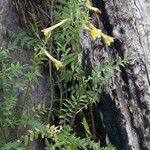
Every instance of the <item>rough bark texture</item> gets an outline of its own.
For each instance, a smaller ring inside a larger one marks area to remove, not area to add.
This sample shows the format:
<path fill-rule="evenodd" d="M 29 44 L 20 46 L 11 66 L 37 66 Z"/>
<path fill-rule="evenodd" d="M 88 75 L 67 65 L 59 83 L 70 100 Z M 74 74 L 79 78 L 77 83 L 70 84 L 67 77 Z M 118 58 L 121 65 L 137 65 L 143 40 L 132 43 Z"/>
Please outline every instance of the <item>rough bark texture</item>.
<path fill-rule="evenodd" d="M 107 60 L 111 60 L 115 59 L 119 56 L 123 58 L 128 56 L 131 60 L 129 65 L 126 69 L 121 68 L 121 73 L 117 73 L 117 74 L 112 80 L 112 86 L 108 89 L 108 93 L 102 94 L 103 100 L 98 108 L 100 111 L 101 117 L 105 131 L 110 141 L 120 150 L 150 150 L 150 82 L 149 78 L 150 72 L 150 52 L 149 54 L 150 46 L 150 0 L 105 0 L 101 1 L 97 0 L 93 0 L 94 5 L 102 10 L 102 14 L 100 16 L 100 27 L 104 29 L 108 34 L 116 38 L 114 45 L 109 50 L 102 48 L 94 48 L 93 50 L 96 54 L 91 56 L 98 62 L 94 63 L 99 63 L 103 62 Z M 104 60 L 100 60 L 100 58 L 104 58 Z"/>

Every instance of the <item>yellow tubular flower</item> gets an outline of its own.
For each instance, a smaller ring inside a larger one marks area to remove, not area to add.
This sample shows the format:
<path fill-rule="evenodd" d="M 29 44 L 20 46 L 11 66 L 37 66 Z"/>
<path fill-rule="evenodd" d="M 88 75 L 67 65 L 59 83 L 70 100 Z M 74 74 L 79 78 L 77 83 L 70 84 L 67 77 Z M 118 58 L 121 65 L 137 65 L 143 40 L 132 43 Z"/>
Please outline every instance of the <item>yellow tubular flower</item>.
<path fill-rule="evenodd" d="M 91 2 L 89 1 L 91 0 L 87 0 L 85 5 L 88 9 L 93 11 L 97 13 L 101 13 L 101 11 L 97 8 L 92 6 Z"/>
<path fill-rule="evenodd" d="M 112 42 L 113 43 L 114 42 L 114 38 L 110 36 L 106 35 L 102 33 L 101 34 L 101 35 L 106 45 L 110 46 Z"/>
<path fill-rule="evenodd" d="M 85 25 L 84 24 L 83 29 L 89 31 L 94 41 L 95 40 L 98 38 L 102 37 L 104 41 L 107 46 L 108 46 L 112 45 L 110 44 L 114 42 L 114 38 L 105 34 L 101 32 L 101 30 L 96 28 L 96 27 L 93 26 L 95 25 L 90 24 L 90 27 L 89 27 Z"/>
<path fill-rule="evenodd" d="M 58 27 L 60 26 L 69 20 L 70 19 L 65 19 L 63 20 L 57 24 L 56 24 L 53 26 L 46 28 L 42 30 L 40 31 L 43 32 L 45 36 L 50 37 L 53 30 Z"/>
<path fill-rule="evenodd" d="M 85 30 L 90 31 L 91 30 L 88 26 L 84 25 L 83 28 Z"/>
<path fill-rule="evenodd" d="M 93 40 L 97 40 L 96 39 L 101 37 L 101 30 L 99 29 L 91 29 L 90 32 L 93 39 Z"/>
<path fill-rule="evenodd" d="M 95 39 L 96 41 L 96 39 L 101 37 L 101 30 L 96 28 L 92 25 L 92 29 L 88 27 L 86 25 L 82 28 L 85 28 L 83 29 L 89 31 L 94 41 Z"/>
<path fill-rule="evenodd" d="M 59 61 L 53 57 L 47 52 L 49 51 L 44 50 L 44 52 L 49 59 L 53 62 L 57 70 L 58 70 L 63 67 L 63 62 Z"/>

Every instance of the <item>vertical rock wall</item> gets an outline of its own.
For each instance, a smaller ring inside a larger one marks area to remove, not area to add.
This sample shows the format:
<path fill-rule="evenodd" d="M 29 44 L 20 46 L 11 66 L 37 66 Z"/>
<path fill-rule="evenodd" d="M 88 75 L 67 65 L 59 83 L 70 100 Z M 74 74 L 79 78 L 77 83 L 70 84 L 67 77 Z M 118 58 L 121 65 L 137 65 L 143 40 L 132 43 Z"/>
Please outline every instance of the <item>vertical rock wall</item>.
<path fill-rule="evenodd" d="M 1 46 L 8 43 L 7 42 L 3 35 L 3 34 L 6 30 L 7 29 L 11 30 L 15 32 L 21 32 L 23 31 L 19 23 L 19 17 L 18 17 L 15 9 L 15 5 L 13 0 L 0 0 L 0 46 Z M 31 110 L 30 108 L 34 106 L 36 106 L 41 103 L 50 103 L 49 100 L 50 95 L 49 86 L 49 78 L 48 71 L 46 71 L 44 67 L 41 66 L 40 69 L 40 73 L 41 73 L 43 77 L 38 79 L 38 83 L 34 85 L 36 86 L 35 87 L 31 92 L 31 98 L 29 102 L 29 108 L 27 109 Z M 16 63 L 18 60 L 21 64 L 25 64 L 30 63 L 30 60 L 33 55 L 33 53 L 32 49 L 26 49 L 19 52 L 14 52 L 12 55 L 10 59 L 10 63 Z M 23 99 L 22 97 L 24 96 L 25 92 L 26 91 L 21 90 L 16 93 L 18 97 L 17 109 L 19 110 L 21 107 Z M 10 40 L 8 39 L 7 39 L 8 41 Z M 38 149 L 37 147 L 36 149 Z M 33 150 L 33 147 L 32 148 Z"/>
<path fill-rule="evenodd" d="M 99 16 L 100 22 L 99 27 L 103 28 L 104 31 L 110 35 L 116 38 L 113 46 L 108 49 L 101 49 L 103 48 L 96 49 L 96 53 L 93 57 L 99 64 L 105 61 L 110 60 L 114 60 L 119 57 L 123 58 L 128 56 L 130 59 L 130 64 L 125 68 L 121 68 L 121 73 L 117 73 L 111 81 L 111 85 L 109 89 L 102 95 L 102 100 L 100 105 L 98 108 L 101 114 L 101 118 L 104 124 L 106 132 L 110 141 L 120 150 L 150 150 L 150 84 L 149 80 L 150 72 L 150 10 L 150 2 L 143 0 L 109 0 L 111 1 L 105 0 L 100 1 L 98 0 L 93 0 L 94 5 L 102 10 L 102 14 Z M 99 57 L 104 58 L 104 60 L 100 60 Z"/>

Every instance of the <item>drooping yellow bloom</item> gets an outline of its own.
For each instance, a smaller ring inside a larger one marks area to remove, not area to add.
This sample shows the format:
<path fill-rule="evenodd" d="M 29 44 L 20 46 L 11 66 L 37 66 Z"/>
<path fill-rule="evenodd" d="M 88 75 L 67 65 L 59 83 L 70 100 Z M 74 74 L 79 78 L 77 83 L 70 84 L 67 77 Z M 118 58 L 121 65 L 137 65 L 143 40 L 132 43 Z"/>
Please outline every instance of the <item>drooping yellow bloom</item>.
<path fill-rule="evenodd" d="M 57 70 L 58 70 L 63 67 L 63 62 L 59 61 L 53 57 L 47 52 L 49 51 L 44 50 L 44 52 L 49 59 L 53 62 Z"/>
<path fill-rule="evenodd" d="M 90 27 L 89 27 L 85 25 L 82 27 L 86 30 L 89 31 L 94 41 L 95 40 L 98 38 L 102 37 L 102 38 L 107 46 L 108 46 L 112 45 L 110 44 L 114 42 L 114 38 L 103 33 L 102 33 L 100 29 L 98 29 L 91 24 L 90 23 Z"/>
<path fill-rule="evenodd" d="M 114 42 L 114 38 L 105 34 L 101 33 L 101 35 L 106 45 L 110 46 L 112 42 L 113 43 Z"/>
<path fill-rule="evenodd" d="M 92 36 L 95 41 L 96 39 L 101 37 L 101 30 L 99 29 L 91 29 L 90 34 L 91 32 L 91 36 Z"/>
<path fill-rule="evenodd" d="M 53 30 L 58 27 L 60 26 L 69 20 L 70 19 L 65 19 L 63 20 L 57 24 L 54 25 L 50 27 L 46 28 L 40 31 L 43 32 L 45 36 L 50 37 Z"/>
<path fill-rule="evenodd" d="M 92 6 L 91 2 L 89 1 L 91 0 L 87 0 L 85 5 L 88 9 L 93 11 L 97 13 L 101 13 L 101 11 L 97 8 Z"/>
<path fill-rule="evenodd" d="M 90 32 L 91 36 L 92 36 L 93 40 L 97 40 L 96 39 L 101 37 L 101 30 L 94 27 L 92 28 L 85 26 L 84 25 L 84 29 Z"/>

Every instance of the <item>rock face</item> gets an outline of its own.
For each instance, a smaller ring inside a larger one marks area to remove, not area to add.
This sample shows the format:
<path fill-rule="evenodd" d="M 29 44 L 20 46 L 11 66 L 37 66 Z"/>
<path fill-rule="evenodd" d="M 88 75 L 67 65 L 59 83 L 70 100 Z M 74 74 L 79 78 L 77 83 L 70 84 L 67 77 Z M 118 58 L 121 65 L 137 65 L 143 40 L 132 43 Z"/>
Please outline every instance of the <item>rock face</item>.
<path fill-rule="evenodd" d="M 101 9 L 102 13 L 98 16 L 93 15 L 93 21 L 98 22 L 98 26 L 108 33 L 107 34 L 116 38 L 114 45 L 110 48 L 105 48 L 103 44 L 98 41 L 95 43 L 85 43 L 86 55 L 90 55 L 92 65 L 98 65 L 109 60 L 114 60 L 119 57 L 123 58 L 128 57 L 131 59 L 130 64 L 125 68 L 121 68 L 121 72 L 116 74 L 114 78 L 111 79 L 111 85 L 106 92 L 102 93 L 102 100 L 98 107 L 94 109 L 97 121 L 101 121 L 97 117 L 100 116 L 103 126 L 104 134 L 104 143 L 111 143 L 115 145 L 118 150 L 150 150 L 150 78 L 149 80 L 150 72 L 150 1 L 148 0 L 93 0 L 93 4 L 97 7 Z M 21 30 L 15 12 L 14 5 L 12 0 L 0 0 L 0 39 L 1 43 L 5 43 L 5 40 L 3 39 L 2 32 L 7 28 L 14 30 Z M 31 106 L 49 100 L 49 85 L 48 83 L 49 77 L 42 67 L 41 71 L 43 78 L 39 79 L 39 83 L 33 92 L 31 102 Z M 32 52 L 25 49 L 23 52 L 13 55 L 11 60 L 19 60 L 23 63 L 29 62 Z M 100 20 L 99 22 L 94 20 Z"/>
<path fill-rule="evenodd" d="M 6 28 L 9 28 L 14 29 L 18 28 L 17 23 L 17 16 L 16 18 L 14 11 L 15 13 L 15 10 L 13 6 L 12 1 L 6 0 L 1 0 L 0 3 L 0 40 L 2 44 L 2 34 Z"/>
<path fill-rule="evenodd" d="M 14 1 L 10 0 L 0 0 L 0 42 L 1 42 L 0 46 L 1 46 L 7 42 L 3 36 L 3 32 L 7 31 L 5 30 L 7 29 L 11 30 L 15 32 L 17 31 L 22 32 L 21 26 L 20 26 L 19 22 L 19 18 L 17 15 L 14 4 Z M 48 72 L 44 67 L 40 67 L 40 72 L 43 77 L 38 79 L 38 84 L 35 84 L 35 88 L 31 91 L 32 95 L 29 103 L 29 110 L 31 110 L 30 108 L 34 106 L 36 106 L 41 103 L 41 104 L 46 103 L 50 103 L 49 100 L 50 96 L 49 87 L 49 77 Z M 25 64 L 30 63 L 30 60 L 33 55 L 33 52 L 34 51 L 25 49 L 20 52 L 14 52 L 11 57 L 10 63 L 14 63 L 18 61 L 22 64 Z M 20 109 L 23 102 L 23 97 L 25 93 L 26 92 L 22 90 L 21 92 L 21 90 L 17 92 L 18 98 L 17 110 L 19 111 L 23 111 Z M 35 149 L 33 148 L 35 146 L 32 146 L 32 149 Z M 36 149 L 40 149 L 38 148 L 34 148 Z M 8 38 L 7 40 L 9 40 Z"/>
<path fill-rule="evenodd" d="M 100 20 L 99 27 L 103 28 L 108 34 L 116 38 L 114 45 L 110 49 L 98 48 L 93 50 L 96 54 L 92 56 L 97 62 L 99 64 L 102 62 L 109 60 L 115 60 L 118 56 L 122 58 L 126 57 L 130 57 L 130 63 L 125 69 L 121 68 L 121 72 L 116 74 L 112 80 L 112 84 L 108 90 L 107 88 L 107 94 L 106 92 L 102 94 L 102 100 L 100 105 L 98 108 L 102 114 L 101 117 L 103 121 L 103 125 L 106 133 L 110 141 L 120 150 L 150 150 L 150 78 L 149 80 L 150 72 L 150 9 L 150 1 L 140 0 L 109 0 L 111 1 L 105 0 L 100 1 L 98 0 L 93 0 L 94 5 L 102 10 L 102 13 L 99 17 Z M 98 61 L 100 57 L 105 59 Z"/>
<path fill-rule="evenodd" d="M 7 29 L 11 30 L 15 32 L 16 31 L 22 32 L 21 26 L 20 26 L 17 14 L 15 9 L 14 2 L 15 1 L 7 0 L 1 0 L 0 3 L 0 36 L 1 46 L 6 43 L 5 39 L 3 38 L 3 34 L 1 34 L 7 30 L 5 29 Z M 47 102 L 45 101 L 49 100 L 50 93 L 48 92 L 49 90 L 49 82 L 48 71 L 45 70 L 43 66 L 42 68 L 41 66 L 40 71 L 43 77 L 41 79 L 40 77 L 37 85 L 35 85 L 35 89 L 32 91 L 31 104 L 31 105 L 35 105 L 37 104 Z M 30 60 L 33 55 L 33 51 L 31 50 L 26 50 L 28 49 L 24 50 L 19 53 L 20 52 L 15 53 L 15 52 L 13 53 L 11 59 L 11 63 L 16 63 L 14 62 L 18 61 L 22 64 L 30 63 Z M 25 94 L 21 92 L 20 94 Z"/>

